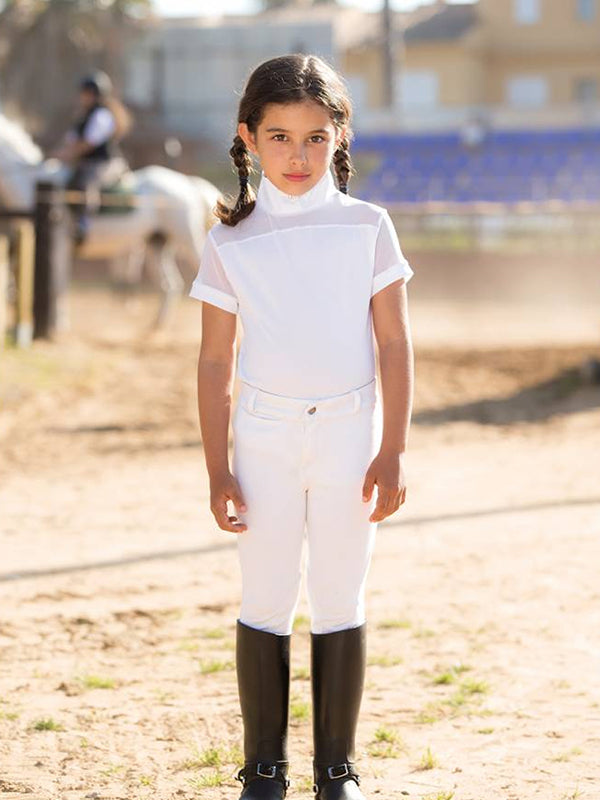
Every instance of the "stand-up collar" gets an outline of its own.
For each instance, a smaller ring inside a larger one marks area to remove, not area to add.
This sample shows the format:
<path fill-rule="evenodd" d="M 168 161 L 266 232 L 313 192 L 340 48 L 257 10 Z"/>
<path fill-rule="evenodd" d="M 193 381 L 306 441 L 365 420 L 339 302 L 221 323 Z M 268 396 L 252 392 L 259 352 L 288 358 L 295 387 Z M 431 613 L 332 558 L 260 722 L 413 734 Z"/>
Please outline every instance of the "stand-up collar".
<path fill-rule="evenodd" d="M 261 180 L 257 192 L 256 205 L 262 207 L 271 214 L 290 214 L 302 212 L 320 206 L 339 191 L 337 188 L 330 168 L 328 167 L 323 175 L 316 184 L 302 194 L 296 195 L 286 193 L 277 187 L 266 175 L 262 169 L 261 174 Z"/>

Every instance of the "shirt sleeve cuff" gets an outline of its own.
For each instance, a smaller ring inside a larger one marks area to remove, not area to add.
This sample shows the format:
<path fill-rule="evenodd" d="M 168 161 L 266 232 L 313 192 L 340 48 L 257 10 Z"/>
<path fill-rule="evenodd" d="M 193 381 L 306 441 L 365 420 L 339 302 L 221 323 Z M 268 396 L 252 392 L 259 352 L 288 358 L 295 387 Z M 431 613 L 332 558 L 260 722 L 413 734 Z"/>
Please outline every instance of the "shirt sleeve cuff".
<path fill-rule="evenodd" d="M 192 285 L 188 296 L 204 301 L 233 313 L 238 313 L 238 302 L 236 298 L 229 294 L 219 289 L 202 284 L 195 281 Z"/>
<path fill-rule="evenodd" d="M 404 262 L 394 264 L 378 274 L 374 276 L 372 286 L 371 297 L 397 279 L 404 278 L 406 284 L 414 274 L 414 272 L 407 261 Z"/>

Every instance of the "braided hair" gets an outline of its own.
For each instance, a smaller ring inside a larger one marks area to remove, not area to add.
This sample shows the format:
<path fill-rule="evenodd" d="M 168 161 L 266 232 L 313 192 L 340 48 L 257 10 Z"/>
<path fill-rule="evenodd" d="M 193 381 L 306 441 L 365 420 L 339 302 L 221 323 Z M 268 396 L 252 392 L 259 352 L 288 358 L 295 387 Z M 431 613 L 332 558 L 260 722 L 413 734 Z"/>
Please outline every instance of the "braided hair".
<path fill-rule="evenodd" d="M 237 123 L 245 122 L 249 131 L 255 134 L 262 119 L 265 107 L 270 103 L 288 104 L 309 99 L 317 102 L 327 110 L 336 129 L 346 126 L 346 131 L 332 157 L 332 161 L 339 190 L 347 195 L 349 179 L 356 173 L 349 152 L 353 134 L 350 126 L 352 107 L 348 89 L 342 78 L 328 63 L 318 56 L 302 54 L 289 54 L 267 60 L 254 69 L 247 81 L 239 104 Z M 249 215 L 255 206 L 256 194 L 249 181 L 251 174 L 255 171 L 251 155 L 243 139 L 237 132 L 229 152 L 238 177 L 239 192 L 232 207 L 218 200 L 214 210 L 215 215 L 222 223 L 233 226 Z"/>
<path fill-rule="evenodd" d="M 345 135 L 338 146 L 333 156 L 334 167 L 340 191 L 346 194 L 348 193 L 348 181 L 351 175 L 356 174 L 349 154 L 350 141 L 347 134 Z"/>
<path fill-rule="evenodd" d="M 256 196 L 254 191 L 249 184 L 249 177 L 253 169 L 251 155 L 243 139 L 237 133 L 229 152 L 238 175 L 239 187 L 239 193 L 234 205 L 231 209 L 218 199 L 215 209 L 215 214 L 224 224 L 235 225 L 249 214 L 254 207 Z"/>

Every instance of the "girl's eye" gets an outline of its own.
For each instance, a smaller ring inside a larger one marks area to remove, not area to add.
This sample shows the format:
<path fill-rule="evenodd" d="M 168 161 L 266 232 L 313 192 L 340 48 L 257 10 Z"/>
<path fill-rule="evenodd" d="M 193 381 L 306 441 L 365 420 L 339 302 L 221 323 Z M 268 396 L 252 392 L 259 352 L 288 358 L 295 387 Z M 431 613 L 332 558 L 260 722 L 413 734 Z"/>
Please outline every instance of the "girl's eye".
<path fill-rule="evenodd" d="M 311 140 L 317 139 L 323 141 L 325 141 L 325 137 L 321 135 L 317 134 L 313 136 L 312 135 Z M 285 137 L 285 134 L 277 134 L 272 137 L 274 141 L 275 140 L 280 141 L 282 140 L 278 137 Z"/>

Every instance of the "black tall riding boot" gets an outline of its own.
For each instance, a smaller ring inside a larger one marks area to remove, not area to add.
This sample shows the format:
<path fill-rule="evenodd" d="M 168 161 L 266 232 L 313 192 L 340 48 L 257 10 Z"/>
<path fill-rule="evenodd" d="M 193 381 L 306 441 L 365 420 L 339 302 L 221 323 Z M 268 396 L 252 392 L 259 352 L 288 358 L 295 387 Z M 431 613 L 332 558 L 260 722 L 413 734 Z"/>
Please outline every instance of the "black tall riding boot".
<path fill-rule="evenodd" d="M 366 622 L 359 626 L 329 633 L 311 634 L 311 666 L 313 710 L 313 734 L 314 746 L 313 769 L 316 795 L 315 800 L 366 800 L 359 787 L 360 778 L 354 766 L 355 746 L 355 735 L 364 683 L 366 663 Z"/>
<path fill-rule="evenodd" d="M 244 728 L 244 766 L 238 773 L 237 777 L 244 785 L 239 800 L 283 800 L 289 784 L 288 778 L 287 743 L 289 699 L 290 661 L 290 635 L 282 635 L 260 630 L 247 625 L 238 619 L 236 633 L 236 662 L 239 696 Z"/>

